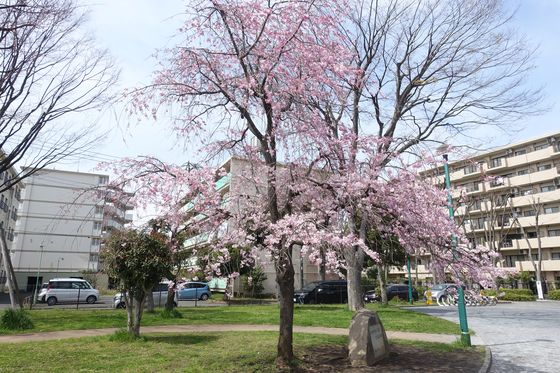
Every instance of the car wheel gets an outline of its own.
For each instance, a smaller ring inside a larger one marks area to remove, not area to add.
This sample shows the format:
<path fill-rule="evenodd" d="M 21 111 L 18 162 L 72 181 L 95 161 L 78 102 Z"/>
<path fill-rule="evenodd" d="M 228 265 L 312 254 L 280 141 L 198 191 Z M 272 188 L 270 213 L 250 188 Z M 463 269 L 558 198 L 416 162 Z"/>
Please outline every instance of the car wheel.
<path fill-rule="evenodd" d="M 174 307 L 178 307 L 178 306 L 177 302 L 174 301 L 173 303 Z"/>
<path fill-rule="evenodd" d="M 116 308 L 121 309 L 125 309 L 126 307 L 126 303 L 124 302 L 120 302 L 122 303 L 118 303 L 116 307 Z"/>
<path fill-rule="evenodd" d="M 200 300 L 204 301 L 208 300 L 209 296 L 208 298 L 208 294 L 202 294 L 200 298 Z"/>
<path fill-rule="evenodd" d="M 49 297 L 47 300 L 48 307 L 49 306 L 54 306 L 57 302 L 57 298 L 55 297 Z"/>
<path fill-rule="evenodd" d="M 97 298 L 95 296 L 91 295 L 86 298 L 86 302 L 89 304 L 94 304 L 97 300 Z"/>

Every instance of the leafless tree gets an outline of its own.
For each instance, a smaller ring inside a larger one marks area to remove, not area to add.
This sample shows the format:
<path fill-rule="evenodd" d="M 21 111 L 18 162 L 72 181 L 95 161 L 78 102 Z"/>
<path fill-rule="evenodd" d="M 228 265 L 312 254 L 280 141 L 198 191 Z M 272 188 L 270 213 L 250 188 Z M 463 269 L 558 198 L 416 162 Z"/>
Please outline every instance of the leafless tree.
<path fill-rule="evenodd" d="M 516 214 L 514 218 L 515 219 L 514 223 L 520 228 L 522 235 L 526 242 L 528 249 L 528 253 L 527 251 L 528 258 L 532 265 L 535 273 L 535 279 L 537 282 L 537 286 L 541 287 L 542 267 L 542 247 L 540 227 L 540 216 L 543 210 L 543 204 L 540 200 L 540 198 L 536 198 L 533 196 L 531 203 L 531 207 L 534 213 L 534 226 L 536 231 L 537 245 L 537 257 L 536 262 L 532 254 L 533 246 L 530 241 L 528 235 L 522 224 L 521 225 L 517 219 Z M 542 293 L 542 287 L 540 288 L 539 297 Z"/>
<path fill-rule="evenodd" d="M 82 29 L 85 19 L 85 12 L 72 0 L 2 0 L 0 4 L 0 150 L 0 173 L 5 171 L 24 161 L 28 167 L 0 184 L 1 193 L 36 171 L 69 156 L 78 156 L 90 150 L 103 136 L 95 129 L 96 123 L 83 124 L 74 122 L 85 118 L 74 114 L 101 109 L 110 99 L 110 88 L 116 81 L 118 75 L 106 51 L 96 48 L 91 37 L 85 36 L 86 30 Z"/>
<path fill-rule="evenodd" d="M 533 66 L 531 62 L 534 51 L 525 40 L 508 28 L 513 15 L 505 12 L 501 0 L 438 1 L 434 0 L 402 1 L 377 1 L 355 0 L 351 16 L 340 24 L 340 29 L 353 53 L 353 59 L 347 62 L 364 72 L 360 80 L 347 83 L 348 101 L 343 103 L 312 102 L 332 124 L 332 137 L 339 135 L 339 122 L 349 119 L 356 134 L 372 134 L 391 139 L 379 145 L 378 151 L 388 153 L 387 164 L 391 161 L 392 156 L 408 152 L 416 153 L 420 146 L 440 141 L 447 136 L 454 136 L 481 125 L 508 126 L 518 118 L 539 112 L 540 91 L 525 88 L 524 84 Z M 362 307 L 358 275 L 362 270 L 363 254 L 357 246 L 354 250 L 345 254 L 345 258 L 358 283 L 353 289 L 349 288 L 349 305 L 352 310 Z M 353 227 L 357 233 L 361 227 Z"/>

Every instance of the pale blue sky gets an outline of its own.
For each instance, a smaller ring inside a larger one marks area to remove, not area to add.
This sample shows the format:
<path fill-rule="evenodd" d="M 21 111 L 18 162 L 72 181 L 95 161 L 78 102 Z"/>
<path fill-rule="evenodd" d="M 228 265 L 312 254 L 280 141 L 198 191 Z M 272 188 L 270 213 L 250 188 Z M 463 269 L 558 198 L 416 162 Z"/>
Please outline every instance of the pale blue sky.
<path fill-rule="evenodd" d="M 155 1 L 151 0 L 101 0 L 94 3 L 88 3 L 92 11 L 89 26 L 101 46 L 108 48 L 122 69 L 121 87 L 139 86 L 149 82 L 155 63 L 152 56 L 156 49 L 172 45 L 170 39 L 180 25 L 185 2 L 178 0 Z M 507 1 L 508 6 L 519 6 L 513 25 L 520 33 L 526 34 L 530 41 L 540 45 L 535 63 L 537 67 L 530 76 L 530 84 L 544 87 L 545 102 L 552 108 L 546 113 L 537 117 L 530 117 L 515 125 L 521 130 L 506 136 L 502 133 L 485 130 L 477 131 L 474 135 L 481 139 L 481 143 L 488 144 L 502 145 L 560 130 L 560 108 L 558 88 L 560 84 L 560 74 L 557 69 L 560 62 L 559 40 L 560 36 L 560 1 L 554 0 Z M 179 146 L 174 148 L 175 140 L 171 137 L 163 117 L 156 124 L 150 121 L 145 121 L 138 125 L 136 119 L 130 119 L 123 113 L 118 111 L 110 115 L 106 115 L 103 122 L 107 128 L 113 128 L 111 140 L 98 149 L 100 153 L 116 156 L 156 155 L 168 161 L 180 163 L 188 160 Z M 86 171 L 94 167 L 93 162 L 84 160 L 78 165 L 60 165 L 59 168 Z"/>

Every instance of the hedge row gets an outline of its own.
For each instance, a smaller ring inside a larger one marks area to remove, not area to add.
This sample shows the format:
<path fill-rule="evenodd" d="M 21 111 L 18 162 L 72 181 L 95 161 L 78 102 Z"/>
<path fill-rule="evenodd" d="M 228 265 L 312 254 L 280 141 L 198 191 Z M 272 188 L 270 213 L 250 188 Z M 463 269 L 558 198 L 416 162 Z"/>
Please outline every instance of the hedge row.
<path fill-rule="evenodd" d="M 495 296 L 499 293 L 504 293 L 504 296 L 500 297 L 501 300 L 512 301 L 532 301 L 536 300 L 536 298 L 530 289 L 514 289 L 500 288 L 499 291 L 487 289 L 482 291 L 483 294 L 489 296 Z"/>
<path fill-rule="evenodd" d="M 554 300 L 560 300 L 560 290 L 553 290 L 548 292 L 548 298 Z"/>

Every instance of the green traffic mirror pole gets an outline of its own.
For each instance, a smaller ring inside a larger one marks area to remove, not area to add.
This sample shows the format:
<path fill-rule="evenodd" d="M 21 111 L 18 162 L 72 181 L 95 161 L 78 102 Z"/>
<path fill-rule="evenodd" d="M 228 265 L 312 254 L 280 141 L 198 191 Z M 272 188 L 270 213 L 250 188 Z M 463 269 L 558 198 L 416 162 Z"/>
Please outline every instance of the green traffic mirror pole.
<path fill-rule="evenodd" d="M 464 294 L 462 286 L 458 286 L 458 309 L 461 334 L 461 343 L 466 346 L 471 346 L 471 340 L 468 327 L 467 317 Z M 454 220 L 454 213 L 449 170 L 448 163 L 448 154 L 443 154 L 444 164 L 445 183 L 448 196 L 448 203 L 449 215 L 452 220 Z M 453 235 L 452 240 L 453 257 L 455 261 L 457 258 L 457 253 L 456 248 L 457 242 L 457 238 Z"/>
<path fill-rule="evenodd" d="M 407 256 L 408 262 L 407 260 L 408 278 L 408 295 L 409 303 L 412 304 L 413 304 L 413 292 L 412 288 L 411 269 L 411 264 L 410 255 Z"/>

